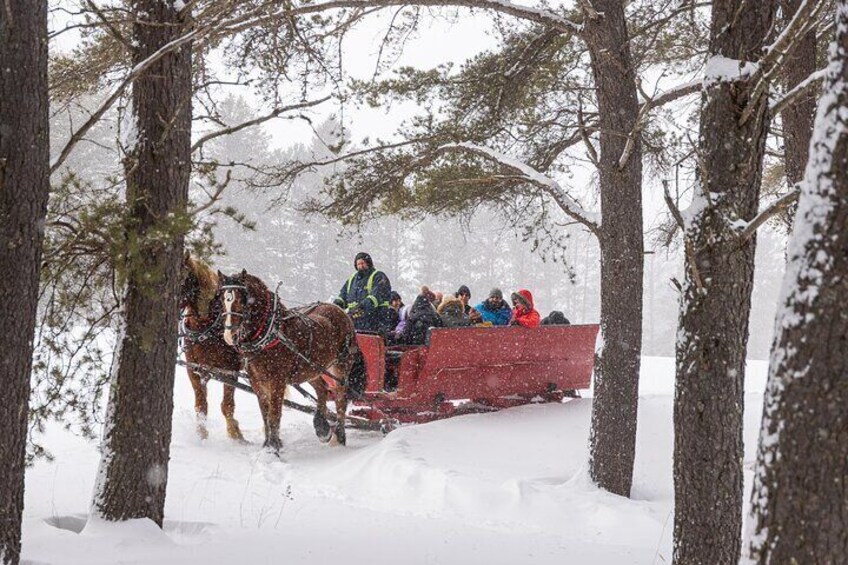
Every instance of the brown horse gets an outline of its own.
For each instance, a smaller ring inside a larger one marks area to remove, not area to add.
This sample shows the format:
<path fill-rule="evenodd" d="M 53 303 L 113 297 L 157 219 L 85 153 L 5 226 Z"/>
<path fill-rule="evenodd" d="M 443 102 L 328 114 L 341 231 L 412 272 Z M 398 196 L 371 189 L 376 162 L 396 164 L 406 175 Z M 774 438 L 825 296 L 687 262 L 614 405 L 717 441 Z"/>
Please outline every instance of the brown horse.
<path fill-rule="evenodd" d="M 343 310 L 332 304 L 318 303 L 299 309 L 289 310 L 282 304 L 275 292 L 271 292 L 257 277 L 244 272 L 230 278 L 218 272 L 225 322 L 224 340 L 238 350 L 247 367 L 252 386 L 257 396 L 265 427 L 265 447 L 277 452 L 282 446 L 279 431 L 282 406 L 287 385 L 308 382 L 315 389 L 318 405 L 313 421 L 316 434 L 321 441 L 326 442 L 334 438 L 342 445 L 346 442 L 345 430 L 347 378 L 364 371 L 364 363 L 357 344 L 353 323 Z M 335 385 L 336 425 L 332 427 L 328 421 L 326 407 L 330 386 L 327 381 Z"/>
<path fill-rule="evenodd" d="M 240 359 L 237 351 L 225 343 L 223 336 L 224 327 L 221 318 L 222 306 L 217 294 L 219 283 L 217 274 L 207 265 L 187 253 L 184 260 L 186 273 L 180 292 L 181 326 L 180 330 L 186 362 L 191 365 L 201 365 L 205 367 L 230 371 L 238 371 L 240 367 Z M 206 422 L 208 408 L 206 379 L 194 368 L 188 365 L 187 370 L 195 395 L 195 408 L 198 419 L 197 431 L 204 440 L 208 437 Z M 226 421 L 229 438 L 244 442 L 238 422 L 235 418 L 234 387 L 225 384 L 221 409 Z"/>

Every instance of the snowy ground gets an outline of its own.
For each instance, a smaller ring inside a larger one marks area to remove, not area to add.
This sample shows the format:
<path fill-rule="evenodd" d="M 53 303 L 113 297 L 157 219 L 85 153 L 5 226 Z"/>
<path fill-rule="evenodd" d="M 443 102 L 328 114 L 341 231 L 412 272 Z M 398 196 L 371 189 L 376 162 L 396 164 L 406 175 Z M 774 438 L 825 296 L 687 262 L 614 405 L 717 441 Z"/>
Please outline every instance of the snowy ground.
<path fill-rule="evenodd" d="M 492 414 L 472 415 L 396 430 L 384 438 L 378 433 L 350 432 L 348 448 L 322 446 L 313 435 L 310 417 L 290 411 L 283 414 L 284 460 L 280 461 L 259 452 L 262 427 L 254 398 L 238 392 L 236 414 L 251 445 L 238 445 L 227 439 L 220 413 L 210 413 L 210 439 L 201 442 L 195 434 L 192 393 L 186 376 L 179 374 L 164 533 L 147 521 L 117 525 L 85 521 L 99 457 L 95 446 L 57 428 L 49 431 L 45 443 L 57 457 L 53 463 L 41 462 L 27 472 L 23 562 L 32 564 L 171 563 L 176 564 L 343 563 L 351 565 L 466 563 L 507 564 L 649 564 L 670 562 L 673 493 L 671 476 L 673 359 L 646 357 L 643 361 L 636 468 L 632 500 L 614 496 L 594 488 L 585 476 L 591 399 L 578 399 L 558 405 L 525 406 Z M 751 361 L 748 368 L 745 414 L 746 481 L 750 480 L 766 370 L 766 363 Z M 220 402 L 220 387 L 212 385 L 211 408 Z"/>

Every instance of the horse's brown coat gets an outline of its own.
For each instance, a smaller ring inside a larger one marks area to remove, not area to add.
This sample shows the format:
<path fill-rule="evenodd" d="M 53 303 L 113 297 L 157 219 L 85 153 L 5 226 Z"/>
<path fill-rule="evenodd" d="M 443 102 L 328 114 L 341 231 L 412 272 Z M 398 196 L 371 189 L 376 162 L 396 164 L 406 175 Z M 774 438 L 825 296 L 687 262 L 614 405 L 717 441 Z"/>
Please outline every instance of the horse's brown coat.
<path fill-rule="evenodd" d="M 221 310 L 220 302 L 216 300 L 218 277 L 216 273 L 205 264 L 187 254 L 185 258 L 186 275 L 180 292 L 180 307 L 183 313 L 184 327 L 191 332 L 203 332 L 212 326 Z M 200 365 L 214 369 L 237 371 L 240 367 L 240 360 L 237 351 L 232 347 L 226 344 L 223 338 L 223 324 L 219 324 L 214 330 L 204 334 L 204 339 L 200 340 L 184 339 L 184 354 L 187 363 Z M 195 410 L 198 417 L 197 431 L 204 440 L 209 435 L 205 424 L 208 411 L 206 382 L 195 369 L 188 367 L 187 372 L 193 388 L 195 397 Z M 244 441 L 238 422 L 235 418 L 234 388 L 225 384 L 221 409 L 226 421 L 228 435 L 233 439 Z"/>
<path fill-rule="evenodd" d="M 314 423 L 319 438 L 325 441 L 334 437 L 341 444 L 345 443 L 344 425 L 347 403 L 345 381 L 358 353 L 353 323 L 343 310 L 332 304 L 319 303 L 300 313 L 287 309 L 278 301 L 278 315 L 283 318 L 279 330 L 295 349 L 311 361 L 302 360 L 292 349 L 279 342 L 254 353 L 248 346 L 241 351 L 241 358 L 246 361 L 252 387 L 257 395 L 265 426 L 265 446 L 277 451 L 282 445 L 279 434 L 282 405 L 287 385 L 307 382 L 315 389 L 318 402 Z M 232 328 L 231 338 L 236 346 L 245 345 L 262 338 L 274 306 L 274 294 L 256 277 L 245 272 L 233 277 L 224 277 L 219 273 L 220 284 L 242 286 L 245 292 L 233 291 L 229 298 L 224 294 L 225 313 L 236 313 L 224 323 Z M 336 425 L 332 430 L 326 420 L 326 406 L 329 388 L 320 369 L 325 369 L 338 379 L 335 389 Z"/>

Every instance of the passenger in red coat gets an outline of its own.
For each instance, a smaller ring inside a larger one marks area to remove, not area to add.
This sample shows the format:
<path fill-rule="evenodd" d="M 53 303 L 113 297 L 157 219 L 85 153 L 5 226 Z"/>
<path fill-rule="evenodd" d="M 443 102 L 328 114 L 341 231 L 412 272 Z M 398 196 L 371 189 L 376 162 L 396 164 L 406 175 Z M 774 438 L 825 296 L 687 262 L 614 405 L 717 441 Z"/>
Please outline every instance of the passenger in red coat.
<path fill-rule="evenodd" d="M 509 325 L 519 325 L 529 328 L 537 328 L 540 324 L 540 315 L 535 309 L 532 294 L 527 289 L 523 289 L 516 292 L 512 293 L 511 297 L 513 305 L 512 317 Z"/>

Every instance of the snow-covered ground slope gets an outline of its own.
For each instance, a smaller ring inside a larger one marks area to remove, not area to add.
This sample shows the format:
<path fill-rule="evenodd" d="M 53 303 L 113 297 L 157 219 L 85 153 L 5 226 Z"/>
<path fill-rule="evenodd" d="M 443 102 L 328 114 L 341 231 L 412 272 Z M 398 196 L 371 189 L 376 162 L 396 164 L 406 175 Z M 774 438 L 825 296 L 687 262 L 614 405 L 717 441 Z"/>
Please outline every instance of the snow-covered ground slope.
<path fill-rule="evenodd" d="M 428 424 L 401 428 L 384 437 L 377 433 L 350 432 L 347 448 L 325 446 L 316 441 L 309 417 L 289 410 L 283 417 L 284 454 L 281 461 L 260 451 L 261 423 L 254 397 L 238 393 L 236 414 L 251 445 L 238 445 L 227 439 L 221 415 L 210 413 L 210 438 L 202 442 L 195 433 L 192 392 L 185 375 L 179 374 L 164 532 L 145 520 L 123 524 L 87 523 L 85 517 L 98 461 L 97 447 L 55 427 L 44 441 L 57 457 L 53 463 L 40 462 L 27 472 L 23 562 L 36 564 L 165 563 L 181 564 L 342 563 L 350 565 L 466 563 L 508 564 L 527 563 L 646 564 L 670 562 L 673 493 L 671 467 L 672 434 L 673 359 L 646 357 L 643 361 L 636 468 L 632 499 L 625 499 L 597 490 L 586 477 L 591 397 L 554 405 L 525 406 L 492 414 L 470 415 Z M 754 459 L 766 368 L 764 362 L 749 362 L 745 412 L 746 480 Z M 221 388 L 213 382 L 210 406 L 217 408 Z"/>

